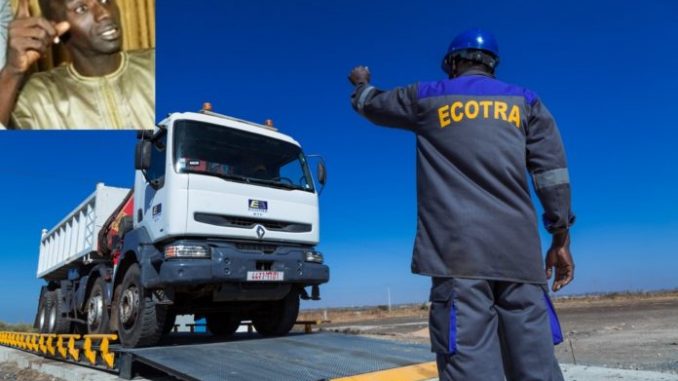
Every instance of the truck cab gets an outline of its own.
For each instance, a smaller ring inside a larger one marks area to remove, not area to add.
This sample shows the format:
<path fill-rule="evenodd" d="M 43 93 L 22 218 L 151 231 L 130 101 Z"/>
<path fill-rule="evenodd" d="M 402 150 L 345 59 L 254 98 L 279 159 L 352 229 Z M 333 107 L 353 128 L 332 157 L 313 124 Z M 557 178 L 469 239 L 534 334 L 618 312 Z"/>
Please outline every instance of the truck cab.
<path fill-rule="evenodd" d="M 318 188 L 325 183 L 325 167 L 321 161 L 317 169 L 318 185 L 314 181 L 307 159 L 298 142 L 270 126 L 257 124 L 203 110 L 198 113 L 173 113 L 152 132 L 140 133 L 136 151 L 133 201 L 132 230 L 122 233 L 120 256 L 115 260 L 111 325 L 118 330 L 123 346 L 152 346 L 173 325 L 176 314 L 190 314 L 206 318 L 208 328 L 213 334 L 226 336 L 234 333 L 243 319 L 251 320 L 257 331 L 266 336 L 284 335 L 292 328 L 298 315 L 300 299 L 319 299 L 319 285 L 329 280 L 329 269 L 323 262 L 323 255 L 315 249 L 319 239 Z"/>

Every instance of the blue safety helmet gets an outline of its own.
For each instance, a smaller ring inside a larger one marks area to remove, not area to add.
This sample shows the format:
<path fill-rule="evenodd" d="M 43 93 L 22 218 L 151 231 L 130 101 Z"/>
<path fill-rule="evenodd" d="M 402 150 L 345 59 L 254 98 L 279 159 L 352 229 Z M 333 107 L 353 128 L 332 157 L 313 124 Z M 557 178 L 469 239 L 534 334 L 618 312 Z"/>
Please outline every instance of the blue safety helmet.
<path fill-rule="evenodd" d="M 497 41 L 493 34 L 488 31 L 479 28 L 475 28 L 464 31 L 456 36 L 449 45 L 448 50 L 443 59 L 442 68 L 445 73 L 449 74 L 451 70 L 451 57 L 459 55 L 465 58 L 474 60 L 477 58 L 483 58 L 478 55 L 474 56 L 468 54 L 468 52 L 481 51 L 489 54 L 493 58 L 489 60 L 480 59 L 481 62 L 489 66 L 493 69 L 499 64 L 499 49 Z"/>

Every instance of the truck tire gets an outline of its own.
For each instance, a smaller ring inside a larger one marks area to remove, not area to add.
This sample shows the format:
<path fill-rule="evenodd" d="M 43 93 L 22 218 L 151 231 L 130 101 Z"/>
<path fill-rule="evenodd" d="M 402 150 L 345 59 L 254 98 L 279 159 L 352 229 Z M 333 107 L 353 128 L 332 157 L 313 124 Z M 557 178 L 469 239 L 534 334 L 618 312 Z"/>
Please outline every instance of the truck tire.
<path fill-rule="evenodd" d="M 71 320 L 68 319 L 68 308 L 65 301 L 64 293 L 60 288 L 48 293 L 48 297 L 50 308 L 48 314 L 49 327 L 48 331 L 49 333 L 66 334 L 71 332 Z"/>
<path fill-rule="evenodd" d="M 143 288 L 141 281 L 139 264 L 134 263 L 127 270 L 123 278 L 121 291 L 117 307 L 119 321 L 118 332 L 121 343 L 124 347 L 137 347 L 156 345 L 162 336 L 167 312 L 166 306 L 159 306 L 154 302 L 151 291 Z"/>
<path fill-rule="evenodd" d="M 228 337 L 232 335 L 236 332 L 240 325 L 241 321 L 239 317 L 233 314 L 217 313 L 213 313 L 206 316 L 206 322 L 208 330 L 215 336 L 222 337 Z"/>
<path fill-rule="evenodd" d="M 49 315 L 53 301 L 51 295 L 50 296 L 51 291 L 47 291 L 43 293 L 40 302 L 40 310 L 38 316 L 38 328 L 40 333 L 49 333 Z"/>
<path fill-rule="evenodd" d="M 109 325 L 110 314 L 105 302 L 106 288 L 106 283 L 103 278 L 99 277 L 95 281 L 90 291 L 86 305 L 87 321 L 87 332 L 90 334 L 106 334 L 111 332 Z"/>
<path fill-rule="evenodd" d="M 286 335 L 293 327 L 298 316 L 299 308 L 299 294 L 293 289 L 286 297 L 279 301 L 270 302 L 267 306 L 252 317 L 252 323 L 257 332 L 266 337 Z"/>

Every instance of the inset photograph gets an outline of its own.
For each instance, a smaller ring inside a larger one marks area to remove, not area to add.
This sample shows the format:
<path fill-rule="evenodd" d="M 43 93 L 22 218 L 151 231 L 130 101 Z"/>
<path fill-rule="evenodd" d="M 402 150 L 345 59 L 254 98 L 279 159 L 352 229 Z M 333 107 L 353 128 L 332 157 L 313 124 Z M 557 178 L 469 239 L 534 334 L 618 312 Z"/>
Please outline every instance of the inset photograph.
<path fill-rule="evenodd" d="M 0 0 L 0 108 L 0 128 L 15 129 L 151 129 L 155 123 L 155 0 Z"/>

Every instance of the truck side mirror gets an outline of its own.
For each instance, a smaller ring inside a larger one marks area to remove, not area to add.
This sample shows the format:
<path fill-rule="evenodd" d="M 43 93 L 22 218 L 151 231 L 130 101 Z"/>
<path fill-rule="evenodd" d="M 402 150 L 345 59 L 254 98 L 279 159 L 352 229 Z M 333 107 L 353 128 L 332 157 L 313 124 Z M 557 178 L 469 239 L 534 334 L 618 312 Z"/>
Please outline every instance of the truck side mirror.
<path fill-rule="evenodd" d="M 325 165 L 323 161 L 319 161 L 317 165 L 317 174 L 318 182 L 322 185 L 324 186 L 326 182 L 327 173 Z"/>
<path fill-rule="evenodd" d="M 144 171 L 150 168 L 151 162 L 151 156 L 152 142 L 148 140 L 142 140 L 137 143 L 135 153 L 135 169 Z"/>
<path fill-rule="evenodd" d="M 307 155 L 307 159 L 312 159 L 317 160 L 316 169 L 316 173 L 315 180 L 320 184 L 320 188 L 318 190 L 318 195 L 320 195 L 326 183 L 327 177 L 327 171 L 323 157 L 319 155 Z"/>

